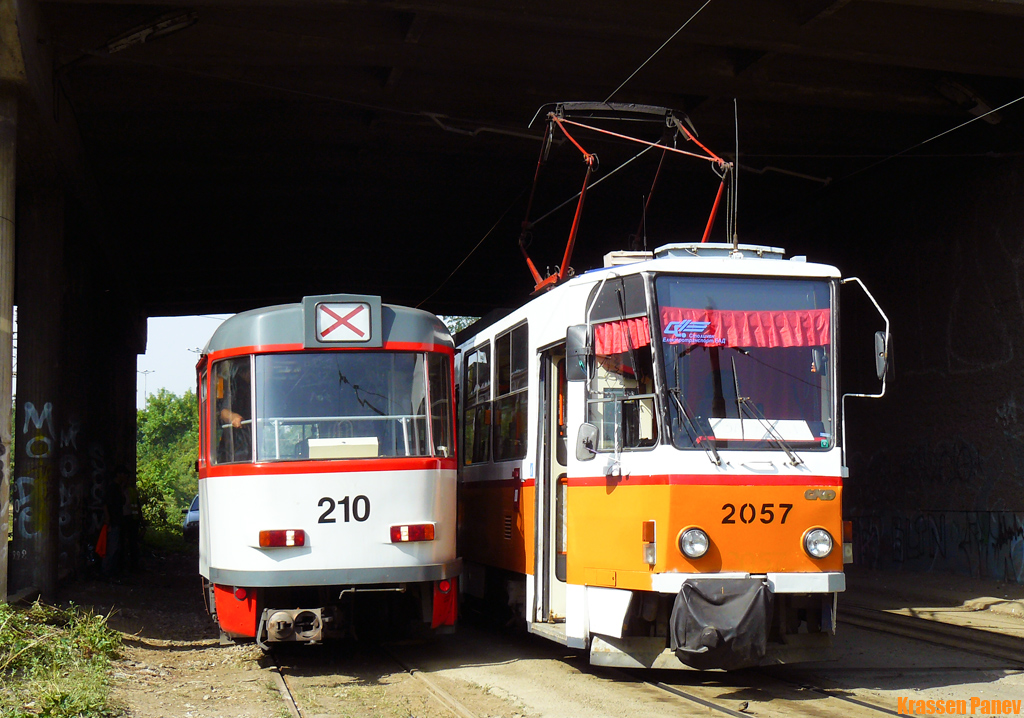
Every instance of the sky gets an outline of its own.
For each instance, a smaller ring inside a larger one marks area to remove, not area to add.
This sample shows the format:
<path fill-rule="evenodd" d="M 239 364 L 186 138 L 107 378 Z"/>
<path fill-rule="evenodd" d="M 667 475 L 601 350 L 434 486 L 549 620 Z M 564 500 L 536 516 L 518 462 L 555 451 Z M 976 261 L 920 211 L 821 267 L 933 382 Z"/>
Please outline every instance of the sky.
<path fill-rule="evenodd" d="M 137 358 L 137 408 L 144 408 L 147 395 L 156 394 L 161 387 L 180 396 L 190 389 L 195 393 L 196 387 L 195 366 L 199 358 L 199 353 L 222 321 L 232 315 L 201 315 L 182 317 L 157 317 L 148 319 L 147 352 Z"/>

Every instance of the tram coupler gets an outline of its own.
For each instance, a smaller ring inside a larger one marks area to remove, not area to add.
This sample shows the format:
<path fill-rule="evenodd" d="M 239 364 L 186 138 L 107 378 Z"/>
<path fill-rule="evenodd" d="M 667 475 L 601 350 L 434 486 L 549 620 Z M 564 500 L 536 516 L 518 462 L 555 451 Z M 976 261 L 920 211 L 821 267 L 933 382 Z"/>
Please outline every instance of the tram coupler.
<path fill-rule="evenodd" d="M 328 618 L 323 615 L 321 608 L 307 609 L 264 609 L 261 622 L 265 627 L 268 642 L 318 642 L 322 639 L 323 625 Z"/>

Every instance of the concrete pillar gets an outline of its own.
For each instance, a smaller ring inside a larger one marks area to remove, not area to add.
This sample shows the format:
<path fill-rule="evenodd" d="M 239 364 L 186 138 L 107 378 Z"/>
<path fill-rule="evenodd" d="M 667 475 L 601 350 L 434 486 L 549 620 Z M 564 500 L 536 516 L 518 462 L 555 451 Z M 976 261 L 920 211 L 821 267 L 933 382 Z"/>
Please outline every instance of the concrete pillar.
<path fill-rule="evenodd" d="M 16 475 L 11 484 L 15 510 L 10 580 L 12 591 L 35 586 L 45 600 L 52 600 L 56 594 L 58 544 L 60 416 L 60 362 L 62 338 L 64 214 L 64 197 L 58 190 L 32 189 L 19 194 L 18 256 L 17 273 L 19 317 L 19 367 L 16 421 L 14 431 Z"/>
<path fill-rule="evenodd" d="M 8 535 L 9 531 L 11 424 L 13 353 L 13 327 L 15 211 L 15 176 L 17 101 L 12 94 L 0 94 L 0 602 L 6 602 L 8 593 Z"/>
<path fill-rule="evenodd" d="M 108 475 L 98 429 L 106 424 L 94 416 L 103 401 L 103 375 L 96 369 L 103 361 L 105 347 L 96 336 L 96 324 L 102 322 L 107 310 L 96 306 L 93 295 L 87 290 L 90 273 L 94 270 L 83 250 L 87 243 L 75 241 L 81 229 L 76 226 L 73 203 L 69 203 L 65 213 L 64 263 L 68 289 L 64 298 L 60 359 L 61 365 L 59 398 L 60 416 L 57 464 L 59 468 L 58 549 L 57 568 L 59 581 L 86 568 L 85 544 L 93 544 L 104 519 L 102 505 L 103 483 Z"/>

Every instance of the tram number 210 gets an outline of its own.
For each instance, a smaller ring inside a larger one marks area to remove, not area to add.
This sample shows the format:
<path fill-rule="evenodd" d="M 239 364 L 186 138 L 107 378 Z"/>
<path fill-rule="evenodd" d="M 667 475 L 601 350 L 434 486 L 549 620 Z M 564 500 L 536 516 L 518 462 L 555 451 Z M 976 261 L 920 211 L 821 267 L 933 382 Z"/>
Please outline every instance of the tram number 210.
<path fill-rule="evenodd" d="M 348 495 L 337 501 L 329 497 L 324 497 L 319 500 L 318 506 L 327 508 L 319 517 L 318 523 L 337 523 L 337 518 L 331 516 L 335 509 L 341 507 L 343 515 L 342 521 L 348 523 L 352 519 L 358 522 L 365 522 L 370 517 L 370 501 L 366 495 L 359 495 L 351 499 Z"/>

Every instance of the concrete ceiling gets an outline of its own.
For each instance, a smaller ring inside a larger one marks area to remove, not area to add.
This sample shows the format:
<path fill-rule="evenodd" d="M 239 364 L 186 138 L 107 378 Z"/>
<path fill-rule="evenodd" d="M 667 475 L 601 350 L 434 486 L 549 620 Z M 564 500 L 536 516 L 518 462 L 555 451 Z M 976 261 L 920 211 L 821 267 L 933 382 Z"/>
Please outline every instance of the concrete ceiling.
<path fill-rule="evenodd" d="M 296 2 L 205 0 L 189 5 L 82 1 L 41 3 L 39 41 L 53 51 L 56 88 L 73 110 L 87 170 L 106 218 L 100 243 L 135 271 L 142 312 L 151 315 L 235 310 L 325 292 L 367 292 L 441 313 L 477 313 L 521 300 L 533 286 L 516 244 L 538 153 L 541 122 L 528 126 L 539 106 L 566 99 L 661 104 L 687 113 L 707 147 L 731 159 L 739 122 L 741 241 L 758 242 L 775 221 L 824 193 L 923 155 L 1008 154 L 1024 152 L 1024 101 L 921 147 L 913 146 L 1024 94 L 1024 4 L 1018 0 L 713 0 L 627 83 L 627 78 L 704 4 L 704 0 L 642 4 L 617 0 L 574 2 L 465 0 Z M 653 152 L 590 193 L 574 266 L 588 269 L 604 252 L 626 247 L 658 163 Z M 648 217 L 648 245 L 699 238 L 719 182 L 705 162 L 677 160 L 665 165 Z M 580 153 L 564 142 L 555 148 L 536 199 L 534 217 L 572 197 L 583 179 Z M 530 250 L 541 267 L 561 259 L 572 205 L 537 227 Z M 598 153 L 604 175 L 640 149 L 580 133 L 584 145 Z M 183 26 L 159 38 L 153 32 L 161 21 Z M 913 150 L 872 170 L 881 160 L 908 149 Z"/>

